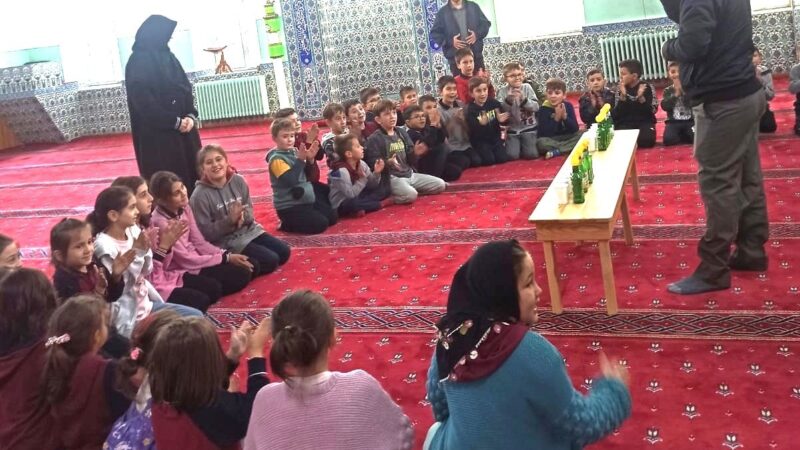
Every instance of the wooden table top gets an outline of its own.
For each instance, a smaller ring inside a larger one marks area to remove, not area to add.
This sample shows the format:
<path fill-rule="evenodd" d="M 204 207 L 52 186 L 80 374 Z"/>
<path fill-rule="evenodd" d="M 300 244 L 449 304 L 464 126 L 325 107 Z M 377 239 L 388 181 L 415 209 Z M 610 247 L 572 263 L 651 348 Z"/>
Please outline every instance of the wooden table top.
<path fill-rule="evenodd" d="M 567 156 L 566 160 L 529 218 L 530 223 L 578 223 L 590 221 L 609 221 L 614 219 L 620 194 L 626 182 L 629 167 L 635 152 L 639 130 L 616 130 L 609 149 L 603 152 L 596 151 L 592 153 L 594 181 L 585 195 L 586 201 L 582 204 L 559 205 L 556 189 L 558 184 L 569 179 L 572 173 L 571 158 Z"/>

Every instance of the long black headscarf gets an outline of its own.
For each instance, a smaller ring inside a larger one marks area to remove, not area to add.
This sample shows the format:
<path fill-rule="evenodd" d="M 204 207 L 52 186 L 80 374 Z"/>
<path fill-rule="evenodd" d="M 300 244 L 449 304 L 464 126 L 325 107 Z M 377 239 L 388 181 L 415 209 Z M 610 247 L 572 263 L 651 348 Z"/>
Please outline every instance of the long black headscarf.
<path fill-rule="evenodd" d="M 437 324 L 439 339 L 436 355 L 440 379 L 451 376 L 455 366 L 463 363 L 468 358 L 471 362 L 477 360 L 484 365 L 472 379 L 479 378 L 494 370 L 519 343 L 527 329 L 524 325 L 517 325 L 520 315 L 518 290 L 514 264 L 514 248 L 520 248 L 516 240 L 489 242 L 480 247 L 455 274 L 450 290 L 446 314 Z M 475 348 L 488 337 L 495 338 L 492 347 L 494 351 L 478 353 Z M 486 361 L 487 357 L 495 360 Z"/>
<path fill-rule="evenodd" d="M 137 31 L 134 44 L 132 48 L 133 52 L 126 66 L 126 82 L 142 82 L 148 84 L 161 84 L 168 83 L 174 87 L 185 92 L 191 92 L 192 87 L 185 72 L 180 63 L 168 46 L 169 41 L 178 23 L 162 15 L 151 15 L 142 24 Z"/>
<path fill-rule="evenodd" d="M 681 0 L 661 0 L 662 6 L 663 6 L 667 16 L 669 18 L 676 23 L 680 23 L 680 16 Z"/>

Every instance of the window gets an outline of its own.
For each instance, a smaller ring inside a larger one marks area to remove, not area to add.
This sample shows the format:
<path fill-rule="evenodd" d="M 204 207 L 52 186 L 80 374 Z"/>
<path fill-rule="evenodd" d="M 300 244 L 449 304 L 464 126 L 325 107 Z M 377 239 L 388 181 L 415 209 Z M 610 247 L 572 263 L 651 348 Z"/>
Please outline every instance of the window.
<path fill-rule="evenodd" d="M 529 3 L 516 0 L 494 0 L 494 9 L 501 42 L 516 42 L 540 38 L 546 36 L 580 32 L 584 24 L 584 10 L 583 0 L 560 0 L 556 1 L 544 0 L 536 0 Z M 531 8 L 530 4 L 535 4 L 535 8 Z"/>

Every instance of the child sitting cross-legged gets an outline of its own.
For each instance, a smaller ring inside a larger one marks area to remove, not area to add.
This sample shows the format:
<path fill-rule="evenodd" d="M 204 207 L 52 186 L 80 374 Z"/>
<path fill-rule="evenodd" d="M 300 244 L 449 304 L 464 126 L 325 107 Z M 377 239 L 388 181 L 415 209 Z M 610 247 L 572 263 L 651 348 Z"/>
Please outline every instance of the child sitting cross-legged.
<path fill-rule="evenodd" d="M 540 156 L 536 147 L 537 129 L 536 113 L 540 106 L 536 95 L 532 87 L 524 82 L 525 74 L 523 66 L 517 62 L 507 63 L 503 68 L 503 75 L 507 84 L 499 89 L 498 96 L 503 103 L 504 110 L 509 113 L 509 117 L 506 144 L 506 151 L 510 160 L 525 159 L 534 159 Z"/>
<path fill-rule="evenodd" d="M 675 62 L 670 62 L 668 66 L 668 74 L 673 83 L 664 89 L 661 105 L 662 109 L 667 113 L 663 142 L 665 146 L 669 146 L 681 144 L 693 144 L 694 140 L 694 133 L 693 129 L 694 125 L 693 114 L 689 98 L 682 89 L 679 73 L 679 63 Z"/>
<path fill-rule="evenodd" d="M 271 273 L 288 260 L 290 255 L 290 248 L 285 242 L 268 234 L 254 218 L 253 206 L 247 181 L 229 164 L 227 154 L 221 146 L 211 144 L 205 146 L 198 151 L 197 159 L 200 178 L 190 198 L 190 203 L 201 232 L 208 241 L 233 253 L 240 253 L 258 262 L 259 270 L 254 276 Z"/>
<path fill-rule="evenodd" d="M 294 122 L 288 119 L 276 119 L 271 126 L 271 131 L 276 147 L 268 152 L 267 157 L 271 187 L 273 192 L 273 203 L 281 223 L 279 230 L 307 234 L 319 234 L 338 221 L 338 216 L 331 206 L 327 197 L 323 198 L 316 193 L 311 183 L 306 176 L 305 167 L 308 163 L 309 151 L 306 147 L 295 148 Z"/>
<path fill-rule="evenodd" d="M 387 168 L 382 175 L 383 180 L 389 179 L 391 192 L 396 204 L 405 204 L 414 202 L 419 194 L 437 194 L 445 191 L 446 183 L 441 179 L 433 176 L 415 172 L 413 168 L 419 158 L 423 156 L 428 149 L 423 143 L 414 144 L 405 130 L 396 127 L 397 115 L 395 104 L 390 100 L 380 100 L 374 108 L 375 120 L 381 127 L 368 138 L 366 147 L 365 160 L 374 172 L 377 160 L 383 159 Z"/>
<path fill-rule="evenodd" d="M 544 154 L 545 160 L 556 156 L 569 154 L 583 135 L 579 128 L 573 105 L 569 101 L 565 101 L 566 84 L 561 79 L 551 78 L 545 84 L 547 99 L 542 105 L 538 112 L 538 121 L 539 125 L 537 143 L 540 154 Z"/>
<path fill-rule="evenodd" d="M 334 163 L 338 161 L 338 156 L 334 147 L 334 138 L 338 136 L 347 134 L 349 133 L 346 114 L 343 105 L 336 103 L 329 103 L 323 110 L 323 116 L 330 131 L 322 136 L 321 143 L 322 149 L 326 159 L 326 163 L 331 170 L 333 167 Z"/>
<path fill-rule="evenodd" d="M 446 145 L 446 133 L 442 126 L 438 111 L 435 107 L 431 109 L 432 113 L 432 120 L 430 121 L 426 113 L 421 106 L 414 105 L 405 109 L 407 131 L 411 140 L 415 144 L 421 142 L 426 145 L 427 150 L 423 156 L 417 159 L 416 168 L 420 173 L 436 176 L 447 181 L 453 181 L 459 177 L 463 169 L 448 163 L 448 149 Z"/>
<path fill-rule="evenodd" d="M 376 379 L 360 369 L 344 373 L 329 370 L 330 353 L 336 341 L 334 316 L 327 300 L 317 293 L 305 290 L 289 294 L 273 309 L 271 318 L 273 343 L 269 354 L 271 370 L 285 381 L 264 386 L 257 394 L 244 443 L 244 450 L 323 449 L 330 450 L 410 450 L 414 443 L 414 433 L 409 420 Z"/>
<path fill-rule="evenodd" d="M 469 81 L 469 86 L 473 99 L 468 105 L 465 112 L 466 120 L 469 130 L 470 140 L 472 147 L 479 155 L 483 165 L 492 165 L 507 162 L 509 158 L 501 135 L 501 124 L 505 124 L 511 116 L 506 112 L 502 112 L 502 104 L 489 95 L 489 85 L 486 79 L 481 77 L 474 77 Z"/>
<path fill-rule="evenodd" d="M 596 117 L 605 104 L 609 104 L 612 108 L 615 104 L 615 95 L 613 91 L 606 86 L 606 80 L 602 71 L 596 68 L 591 70 L 586 74 L 588 90 L 583 93 L 579 99 L 579 106 L 580 118 L 588 130 L 596 121 Z"/>
<path fill-rule="evenodd" d="M 264 357 L 264 347 L 269 336 L 269 321 L 263 321 L 250 332 L 244 333 L 248 373 L 245 393 L 241 392 L 235 377 L 229 379 L 233 362 L 223 351 L 216 329 L 209 321 L 199 318 L 179 318 L 166 325 L 158 334 L 146 367 L 152 398 L 152 424 L 156 443 L 159 450 L 202 450 L 237 449 L 241 440 L 245 437 L 255 397 L 259 390 L 270 382 L 266 375 L 266 361 Z"/>
<path fill-rule="evenodd" d="M 615 129 L 623 130 L 632 129 L 639 129 L 639 134 L 637 142 L 639 148 L 651 148 L 655 146 L 656 138 L 655 125 L 656 121 L 654 104 L 657 108 L 654 91 L 650 85 L 640 80 L 643 70 L 641 62 L 637 60 L 625 60 L 619 63 L 620 81 L 617 96 L 617 102 L 611 112 Z"/>
<path fill-rule="evenodd" d="M 384 160 L 380 159 L 375 162 L 375 172 L 371 171 L 369 167 L 363 160 L 364 151 L 356 136 L 347 134 L 334 138 L 334 146 L 338 159 L 329 175 L 329 182 L 331 187 L 330 196 L 331 205 L 336 208 L 340 216 L 362 216 L 367 213 L 379 210 L 383 205 L 392 201 L 388 198 L 390 193 L 385 184 L 381 184 L 381 174 L 385 166 Z"/>

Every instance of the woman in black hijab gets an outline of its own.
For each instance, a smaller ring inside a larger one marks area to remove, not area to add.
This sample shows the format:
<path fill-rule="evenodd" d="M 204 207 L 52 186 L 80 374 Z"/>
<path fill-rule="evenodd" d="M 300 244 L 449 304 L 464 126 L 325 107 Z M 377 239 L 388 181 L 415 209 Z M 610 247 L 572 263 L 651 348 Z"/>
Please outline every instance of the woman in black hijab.
<path fill-rule="evenodd" d="M 618 427 L 630 413 L 631 399 L 627 387 L 627 373 L 624 367 L 612 364 L 601 355 L 602 377 L 594 381 L 590 395 L 584 396 L 573 388 L 561 354 L 548 340 L 528 328 L 538 320 L 537 305 L 541 290 L 535 281 L 533 261 L 530 255 L 516 240 L 487 243 L 480 247 L 457 272 L 451 285 L 446 314 L 437 325 L 438 341 L 427 379 L 427 397 L 432 406 L 436 423 L 429 431 L 423 450 L 438 450 L 458 448 L 535 448 L 539 450 L 577 449 L 601 438 Z"/>
<path fill-rule="evenodd" d="M 132 54 L 126 66 L 126 88 L 134 148 L 141 177 L 148 179 L 157 171 L 166 170 L 177 174 L 184 182 L 190 193 L 197 179 L 196 153 L 202 147 L 197 127 L 197 112 L 194 106 L 191 85 L 180 63 L 170 50 L 168 44 L 177 23 L 161 15 L 152 15 L 145 20 L 137 32 Z"/>

